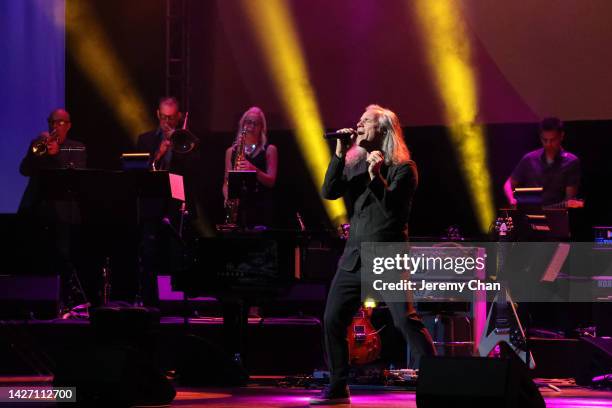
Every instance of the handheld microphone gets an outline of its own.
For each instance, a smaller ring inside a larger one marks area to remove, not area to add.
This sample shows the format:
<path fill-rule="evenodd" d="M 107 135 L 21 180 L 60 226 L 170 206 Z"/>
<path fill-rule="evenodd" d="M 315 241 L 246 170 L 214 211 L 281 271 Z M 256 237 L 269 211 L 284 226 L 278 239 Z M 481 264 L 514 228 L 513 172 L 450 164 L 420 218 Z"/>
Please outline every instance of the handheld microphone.
<path fill-rule="evenodd" d="M 338 131 L 325 133 L 323 136 L 326 140 L 342 139 L 346 140 L 350 139 L 353 135 L 356 135 L 356 131 L 350 128 L 351 132 L 346 132 Z"/>

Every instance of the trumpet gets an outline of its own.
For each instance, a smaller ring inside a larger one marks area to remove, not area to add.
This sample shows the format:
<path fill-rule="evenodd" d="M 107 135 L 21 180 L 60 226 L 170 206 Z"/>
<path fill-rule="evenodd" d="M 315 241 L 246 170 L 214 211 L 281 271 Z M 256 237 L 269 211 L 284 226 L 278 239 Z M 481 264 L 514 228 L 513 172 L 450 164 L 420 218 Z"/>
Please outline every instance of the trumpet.
<path fill-rule="evenodd" d="M 53 129 L 47 136 L 43 135 L 37 140 L 33 143 L 31 148 L 32 152 L 35 156 L 42 156 L 47 155 L 49 150 L 47 145 L 53 141 L 58 142 L 59 138 L 57 135 L 57 130 Z"/>

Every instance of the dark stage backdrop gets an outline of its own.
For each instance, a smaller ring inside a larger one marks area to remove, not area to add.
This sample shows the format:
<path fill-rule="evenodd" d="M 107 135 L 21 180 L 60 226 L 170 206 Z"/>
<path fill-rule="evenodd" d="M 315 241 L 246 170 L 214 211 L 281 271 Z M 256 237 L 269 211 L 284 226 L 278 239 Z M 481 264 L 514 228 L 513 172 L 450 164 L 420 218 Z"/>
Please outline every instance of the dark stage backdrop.
<path fill-rule="evenodd" d="M 554 114 L 568 120 L 612 119 L 612 98 L 607 97 L 612 83 L 607 67 L 612 65 L 612 55 L 609 51 L 612 35 L 608 19 L 612 12 L 612 2 L 601 0 L 572 1 L 534 0 L 519 2 L 504 2 L 484 0 L 450 1 L 467 23 L 467 39 L 460 43 L 470 48 L 479 104 L 476 120 L 482 123 L 532 122 L 543 116 Z M 406 126 L 440 125 L 446 122 L 436 86 L 416 11 L 417 6 L 428 1 L 387 0 L 383 2 L 372 0 L 286 0 L 325 127 L 338 128 L 354 123 L 357 112 L 370 103 L 379 103 L 397 112 Z M 206 124 L 212 130 L 227 130 L 234 127 L 236 114 L 247 105 L 259 104 L 271 115 L 273 128 L 287 128 L 288 124 L 249 22 L 245 17 L 241 1 L 235 0 L 208 1 L 207 13 L 193 16 L 207 34 L 206 41 L 194 35 L 194 58 L 202 56 L 210 66 L 204 70 L 194 69 L 194 75 L 204 74 L 209 85 L 201 104 L 212 112 Z"/>
<path fill-rule="evenodd" d="M 612 3 L 604 1 L 568 2 L 541 0 L 513 5 L 482 1 L 460 3 L 467 19 L 474 52 L 480 104 L 478 120 L 485 124 L 490 166 L 498 205 L 503 204 L 501 185 L 521 156 L 538 145 L 536 122 L 542 115 L 555 114 L 568 121 L 567 148 L 583 159 L 584 191 L 591 223 L 612 223 L 612 215 L 604 197 L 611 175 L 606 157 L 612 146 L 612 99 L 605 97 L 612 85 L 604 67 L 612 65 L 607 47 L 612 36 L 604 17 L 612 13 Z M 421 182 L 415 201 L 411 225 L 413 235 L 437 235 L 450 224 L 458 224 L 468 236 L 478 233 L 475 215 L 441 112 L 440 101 L 431 78 L 412 13 L 405 7 L 408 2 L 388 0 L 382 8 L 377 1 L 288 1 L 324 123 L 327 128 L 354 125 L 366 105 L 376 101 L 397 111 L 406 129 L 407 142 L 420 169 Z M 192 81 L 190 128 L 201 138 L 202 156 L 200 195 L 201 217 L 210 226 L 223 220 L 221 188 L 224 150 L 232 141 L 239 116 L 248 106 L 259 105 L 267 112 L 271 142 L 278 146 L 280 158 L 278 187 L 281 217 L 286 225 L 295 228 L 294 213 L 299 210 L 310 228 L 326 225 L 326 217 L 319 199 L 318 186 L 313 186 L 291 129 L 253 37 L 236 0 L 191 1 Z M 132 82 L 154 118 L 157 98 L 164 93 L 164 0 L 108 0 L 103 2 L 89 1 Z M 87 144 L 92 167 L 117 168 L 119 153 L 130 148 L 133 135 L 128 135 L 87 76 L 80 70 L 70 47 L 72 35 L 88 35 L 87 31 L 68 35 L 66 78 L 66 101 L 73 118 L 73 136 Z M 66 1 L 69 9 L 74 0 Z"/>

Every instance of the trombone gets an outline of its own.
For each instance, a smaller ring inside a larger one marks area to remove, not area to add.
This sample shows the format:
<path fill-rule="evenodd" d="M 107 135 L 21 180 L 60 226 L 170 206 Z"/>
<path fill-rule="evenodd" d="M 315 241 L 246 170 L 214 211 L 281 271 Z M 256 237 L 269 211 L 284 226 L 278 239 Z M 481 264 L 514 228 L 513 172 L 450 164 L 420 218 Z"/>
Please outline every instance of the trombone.
<path fill-rule="evenodd" d="M 181 129 L 174 130 L 171 135 L 172 145 L 173 152 L 181 154 L 185 154 L 191 152 L 198 145 L 199 139 L 192 133 L 187 129 L 187 125 L 189 112 L 186 112 L 184 121 L 183 126 Z"/>

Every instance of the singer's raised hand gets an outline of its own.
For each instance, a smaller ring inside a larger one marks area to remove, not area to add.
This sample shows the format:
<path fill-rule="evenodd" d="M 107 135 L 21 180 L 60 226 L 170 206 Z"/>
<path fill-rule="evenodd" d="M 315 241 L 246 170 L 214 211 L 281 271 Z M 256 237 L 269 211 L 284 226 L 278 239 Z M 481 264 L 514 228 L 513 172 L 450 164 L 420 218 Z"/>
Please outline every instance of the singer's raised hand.
<path fill-rule="evenodd" d="M 350 134 L 354 134 L 357 132 L 354 129 L 350 128 L 343 128 L 338 130 L 337 129 L 336 133 L 343 133 Z"/>
<path fill-rule="evenodd" d="M 352 143 L 356 134 L 355 130 L 351 128 L 338 129 L 336 133 L 342 133 L 347 134 L 348 138 L 338 138 L 336 144 L 336 155 L 340 158 L 344 158 L 345 154 Z"/>
<path fill-rule="evenodd" d="M 380 174 L 380 169 L 384 161 L 384 156 L 382 152 L 378 150 L 376 150 L 367 154 L 367 161 L 369 165 L 368 170 L 371 179 L 372 179 Z"/>

